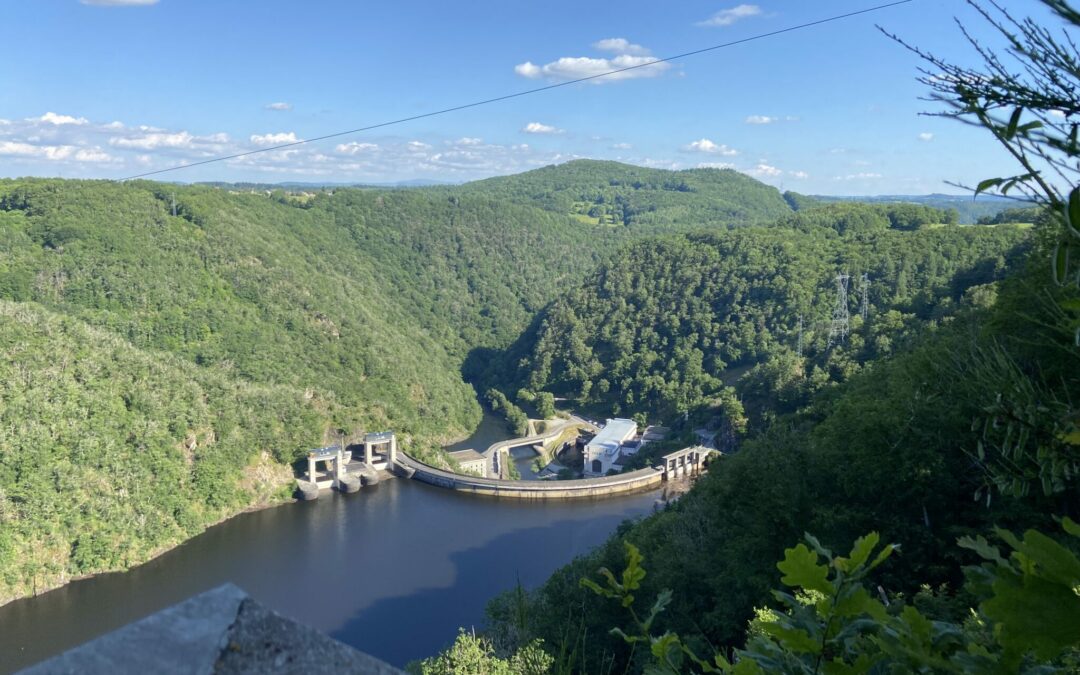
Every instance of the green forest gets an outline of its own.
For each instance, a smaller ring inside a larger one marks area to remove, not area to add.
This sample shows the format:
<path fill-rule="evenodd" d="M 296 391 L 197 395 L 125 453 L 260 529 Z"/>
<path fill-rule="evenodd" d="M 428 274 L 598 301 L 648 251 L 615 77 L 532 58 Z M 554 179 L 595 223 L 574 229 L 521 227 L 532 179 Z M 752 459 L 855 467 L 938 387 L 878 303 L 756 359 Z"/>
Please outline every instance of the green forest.
<path fill-rule="evenodd" d="M 976 228 L 959 226 L 932 227 L 940 213 L 913 206 L 928 222 L 898 229 L 890 224 L 890 209 L 848 204 L 801 211 L 768 227 L 751 227 L 707 233 L 673 235 L 634 243 L 598 267 L 581 286 L 557 299 L 494 368 L 493 380 L 503 379 L 512 370 L 512 390 L 546 391 L 618 414 L 643 414 L 657 422 L 685 414 L 733 382 L 762 407 L 795 406 L 826 384 L 847 379 L 865 363 L 888 356 L 921 330 L 944 323 L 963 307 L 989 302 L 993 286 L 1024 253 L 1028 231 L 1009 225 Z M 847 273 L 851 335 L 831 349 L 828 345 L 829 326 L 837 300 L 836 276 Z M 789 390 L 791 376 L 803 381 L 799 394 Z"/>
<path fill-rule="evenodd" d="M 624 416 L 672 427 L 671 440 L 646 447 L 628 467 L 646 466 L 662 451 L 698 442 L 699 428 L 715 434 L 721 454 L 690 490 L 645 519 L 623 523 L 607 543 L 561 568 L 537 589 L 508 589 L 489 603 L 486 627 L 446 637 L 448 650 L 411 666 L 423 674 L 645 673 L 1075 672 L 1080 666 L 1080 575 L 1077 477 L 1080 473 L 1080 187 L 1047 183 L 1031 158 L 1047 158 L 1064 176 L 1080 154 L 1076 123 L 1057 121 L 1080 113 L 1076 91 L 1041 79 L 990 78 L 923 56 L 942 77 L 924 81 L 951 111 L 989 132 L 1021 164 L 1015 176 L 988 177 L 976 190 L 1022 193 L 1022 207 L 1001 198 L 956 210 L 951 199 L 850 201 L 785 193 L 726 168 L 666 171 L 585 159 L 454 187 L 266 189 L 259 185 L 0 179 L 0 604 L 86 575 L 130 568 L 247 509 L 289 501 L 296 464 L 311 447 L 391 429 L 411 456 L 448 466 L 441 448 L 475 429 L 485 404 L 523 433 L 527 409 Z M 1026 41 L 1019 57 L 1075 74 L 1080 58 L 1031 24 L 1010 24 Z M 1047 0 L 1073 28 L 1080 14 Z"/>
<path fill-rule="evenodd" d="M 701 425 L 730 432 L 718 457 L 690 491 L 647 518 L 623 524 L 607 543 L 560 569 L 537 589 L 511 588 L 490 602 L 484 633 L 460 633 L 442 653 L 410 666 L 423 675 L 458 673 L 1047 673 L 1080 671 L 1080 500 L 1080 196 L 1076 113 L 1080 56 L 1072 40 L 997 6 L 977 5 L 988 24 L 1005 38 L 1007 60 L 967 34 L 983 61 L 982 70 L 953 65 L 899 41 L 926 61 L 922 82 L 949 116 L 983 129 L 1014 161 L 1015 174 L 987 178 L 972 189 L 1022 201 L 1020 206 L 977 215 L 980 225 L 964 227 L 935 200 L 911 206 L 886 197 L 867 204 L 783 194 L 794 212 L 761 227 L 674 234 L 632 243 L 552 304 L 483 376 L 493 381 L 501 369 L 529 397 L 546 390 L 596 409 L 641 417 L 662 409 L 683 434 Z M 1067 31 L 1080 28 L 1080 13 L 1064 1 L 1045 0 Z M 847 301 L 838 303 L 837 275 L 849 274 Z M 829 334 L 845 313 L 851 317 L 848 335 Z"/>
<path fill-rule="evenodd" d="M 576 200 L 602 185 L 690 181 L 694 178 L 612 163 L 574 163 L 458 188 L 321 190 L 313 193 L 154 183 L 25 179 L 0 181 L 0 299 L 4 304 L 0 465 L 0 601 L 39 591 L 84 574 L 128 568 L 244 509 L 289 498 L 290 466 L 310 448 L 373 430 L 393 429 L 409 452 L 439 463 L 441 444 L 463 437 L 479 422 L 483 393 L 462 376 L 467 365 L 510 346 L 549 303 L 623 245 L 651 234 L 652 228 L 612 228 L 583 222 L 539 197 L 555 181 Z M 749 223 L 792 212 L 776 190 L 733 172 L 695 172 L 694 191 L 638 186 L 635 205 L 656 211 L 709 212 L 721 193 Z M 704 227 L 669 214 L 663 229 L 677 233 Z"/>
<path fill-rule="evenodd" d="M 85 574 L 128 568 L 243 509 L 289 498 L 291 466 L 307 449 L 369 430 L 394 429 L 410 452 L 439 463 L 439 445 L 463 436 L 479 421 L 480 401 L 503 408 L 520 428 L 524 414 L 503 392 L 569 393 L 588 402 L 657 418 L 723 398 L 726 373 L 757 364 L 770 369 L 793 352 L 797 311 L 805 311 L 807 367 L 837 381 L 902 340 L 915 323 L 939 321 L 978 295 L 977 289 L 1002 275 L 1025 245 L 1024 231 L 1014 227 L 936 227 L 946 214 L 917 206 L 899 227 L 891 206 L 825 205 L 794 213 L 777 191 L 731 171 L 658 172 L 608 163 L 576 162 L 457 188 L 395 190 L 337 189 L 308 194 L 201 186 L 24 179 L 0 181 L 0 299 L 7 303 L 4 324 L 3 452 L 0 456 L 0 580 L 3 600 L 31 593 Z M 816 321 L 828 316 L 829 278 L 844 266 L 871 273 L 873 312 L 842 350 L 826 351 Z M 629 194 L 652 215 L 637 226 L 613 228 L 576 219 L 571 206 L 602 184 L 615 194 Z M 642 292 L 617 301 L 626 313 L 605 306 L 629 284 Z M 672 308 L 640 322 L 659 303 Z M 605 290 L 593 298 L 594 283 L 602 278 Z M 693 278 L 698 299 L 685 294 Z M 566 194 L 568 203 L 542 196 Z"/>

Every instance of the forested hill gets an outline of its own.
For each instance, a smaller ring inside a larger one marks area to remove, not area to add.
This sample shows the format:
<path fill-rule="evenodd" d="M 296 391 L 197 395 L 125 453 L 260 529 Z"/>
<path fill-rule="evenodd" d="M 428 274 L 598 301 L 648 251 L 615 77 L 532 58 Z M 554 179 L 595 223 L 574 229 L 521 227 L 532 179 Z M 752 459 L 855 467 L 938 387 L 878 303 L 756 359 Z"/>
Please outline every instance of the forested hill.
<path fill-rule="evenodd" d="M 550 166 L 516 175 L 487 179 L 462 186 L 462 192 L 488 194 L 503 200 L 536 204 L 556 213 L 571 215 L 582 223 L 634 228 L 653 231 L 724 225 L 743 225 L 770 222 L 792 211 L 778 190 L 730 169 L 696 169 L 677 171 L 644 168 L 611 161 L 576 160 L 561 165 Z"/>
<path fill-rule="evenodd" d="M 883 275 L 872 293 L 875 316 L 895 307 L 902 327 L 912 312 L 931 316 L 969 285 L 994 277 L 1019 239 L 1007 226 L 968 231 L 892 232 L 887 214 L 791 210 L 777 191 L 731 171 L 662 172 L 608 163 L 574 162 L 517 176 L 463 186 L 398 190 L 342 189 L 322 192 L 252 191 L 217 187 L 34 179 L 0 181 L 0 483 L 0 602 L 88 573 L 125 568 L 235 512 L 289 493 L 289 465 L 310 448 L 375 429 L 394 429 L 411 452 L 423 455 L 472 429 L 481 417 L 474 389 L 461 376 L 467 358 L 510 347 L 556 299 L 532 362 L 551 358 L 551 371 L 529 379 L 535 387 L 581 392 L 586 380 L 625 410 L 670 410 L 679 397 L 709 391 L 728 365 L 747 364 L 793 339 L 791 301 L 815 321 L 838 259 Z M 654 326 L 653 334 L 635 334 L 604 320 L 602 302 L 582 289 L 558 301 L 565 289 L 607 278 L 645 292 L 632 325 Z M 685 274 L 701 276 L 714 316 L 699 327 L 700 307 L 652 284 L 683 284 Z M 635 350 L 657 357 L 647 365 L 623 356 Z M 583 199 L 609 215 L 590 216 Z M 633 244 L 660 230 L 668 238 Z M 895 272 L 896 299 L 884 294 Z M 515 393 L 496 369 L 497 386 Z M 887 349 L 875 335 L 870 350 Z M 617 204 L 623 224 L 611 222 Z"/>
<path fill-rule="evenodd" d="M 368 430 L 393 428 L 411 452 L 423 454 L 475 427 L 481 413 L 473 388 L 462 380 L 461 365 L 472 349 L 507 347 L 559 292 L 645 230 L 592 223 L 525 196 L 511 197 L 496 184 L 407 190 L 339 189 L 316 193 L 230 189 L 223 187 L 28 179 L 0 181 L 0 378 L 0 602 L 81 574 L 125 568 L 233 513 L 289 492 L 289 464 L 308 449 Z M 779 195 L 754 180 L 731 175 L 728 193 L 748 220 L 758 222 L 777 210 Z M 609 165 L 600 176 L 573 164 L 537 172 L 545 180 L 563 173 L 578 191 L 632 168 Z M 658 191 L 700 209 L 710 194 Z M 685 230 L 711 226 L 689 217 L 672 227 Z M 532 173 L 514 184 L 543 183 Z M 772 195 L 757 208 L 759 194 Z"/>
<path fill-rule="evenodd" d="M 1076 435 L 1048 440 L 1017 431 L 1037 410 L 1041 424 L 1059 424 L 1080 389 L 1080 361 L 1073 343 L 1076 315 L 1061 312 L 1061 300 L 1078 307 L 1077 290 L 1049 286 L 1045 250 L 1032 257 L 1031 267 L 996 284 L 998 290 L 967 307 L 893 356 L 867 367 L 813 400 L 800 413 L 781 416 L 731 456 L 721 458 L 687 495 L 655 515 L 620 529 L 605 545 L 565 566 L 533 593 L 507 593 L 489 605 L 490 636 L 511 636 L 509 651 L 540 637 L 553 655 L 579 650 L 580 672 L 647 672 L 648 651 L 626 644 L 612 629 L 635 630 L 628 609 L 581 586 L 581 578 L 599 579 L 598 569 L 622 570 L 628 560 L 624 542 L 633 543 L 644 557 L 641 585 L 634 587 L 634 605 L 643 613 L 658 598 L 669 603 L 651 626 L 652 634 L 678 633 L 697 654 L 726 653 L 767 632 L 761 628 L 776 616 L 785 552 L 809 532 L 814 548 L 848 551 L 852 541 L 873 530 L 900 550 L 876 572 L 870 592 L 890 599 L 892 616 L 913 611 L 953 626 L 942 642 L 965 640 L 982 645 L 992 637 L 971 593 L 984 592 L 972 573 L 966 586 L 962 567 L 983 562 L 978 555 L 957 546 L 958 537 L 978 535 L 980 544 L 997 554 L 998 541 L 982 539 L 994 526 L 1003 540 L 1028 527 L 1060 533 L 1051 513 L 1075 513 L 1078 495 L 1075 468 Z M 1045 605 L 1009 598 L 1026 612 L 1023 630 L 1038 622 L 1048 630 L 1060 621 L 1055 612 L 1073 599 L 1066 586 Z M 913 660 L 897 672 L 997 672 Z M 783 375 L 790 390 L 812 385 L 805 370 L 789 367 Z M 920 617 L 919 644 L 931 644 L 930 621 Z M 812 672 L 776 657 L 776 672 Z M 1063 668 L 1046 672 L 1076 672 L 1075 654 L 1068 654 Z M 1050 537 L 1041 535 L 1038 546 L 1057 551 Z M 1014 409 L 1031 416 L 1016 422 L 1006 417 Z M 1036 454 L 1040 460 L 1013 461 L 1022 452 Z M 1012 554 L 1019 564 L 1036 565 L 1021 553 Z M 994 580 L 995 590 L 1020 588 Z M 1075 641 L 1076 631 L 1062 633 Z"/>
<path fill-rule="evenodd" d="M 614 414 L 640 413 L 654 421 L 692 410 L 744 374 L 743 396 L 771 406 L 790 398 L 806 399 L 812 389 L 849 377 L 864 363 L 889 355 L 912 334 L 951 315 L 961 305 L 979 302 L 980 287 L 1001 278 L 1022 250 L 1026 231 L 1018 226 L 973 227 L 926 224 L 911 232 L 894 228 L 914 209 L 934 216 L 934 210 L 904 204 L 893 218 L 882 207 L 843 204 L 802 211 L 769 228 L 752 227 L 708 233 L 672 235 L 631 244 L 554 302 L 494 367 L 489 381 L 504 380 L 509 390 L 547 391 Z M 834 349 L 827 349 L 829 325 L 837 300 L 836 275 L 849 273 L 850 337 Z M 800 393 L 778 391 L 799 371 Z M 867 275 L 866 318 L 861 317 L 863 274 Z M 802 324 L 802 358 L 798 358 L 801 318 Z"/>

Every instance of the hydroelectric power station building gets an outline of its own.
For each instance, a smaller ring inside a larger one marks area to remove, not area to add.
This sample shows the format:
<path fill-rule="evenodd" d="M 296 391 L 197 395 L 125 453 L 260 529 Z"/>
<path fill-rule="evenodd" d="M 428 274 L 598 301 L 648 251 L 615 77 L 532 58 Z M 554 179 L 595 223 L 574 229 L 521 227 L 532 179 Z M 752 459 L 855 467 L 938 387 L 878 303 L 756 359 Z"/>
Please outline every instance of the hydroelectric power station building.
<path fill-rule="evenodd" d="M 637 433 L 637 424 L 632 420 L 620 418 L 608 419 L 603 429 L 584 447 L 584 475 L 589 476 L 603 476 L 611 469 L 619 458 L 625 443 L 635 437 Z"/>

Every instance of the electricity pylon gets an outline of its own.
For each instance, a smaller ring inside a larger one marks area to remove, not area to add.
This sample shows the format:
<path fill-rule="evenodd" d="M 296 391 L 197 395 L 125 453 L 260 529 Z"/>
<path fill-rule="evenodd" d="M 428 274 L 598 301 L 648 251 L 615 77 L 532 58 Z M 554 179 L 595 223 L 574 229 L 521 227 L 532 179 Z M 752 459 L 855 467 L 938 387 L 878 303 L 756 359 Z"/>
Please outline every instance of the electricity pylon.
<path fill-rule="evenodd" d="M 832 347 L 836 343 L 845 341 L 849 331 L 849 322 L 850 318 L 848 304 L 848 288 L 850 277 L 847 273 L 840 273 L 836 276 L 837 292 L 836 304 L 833 311 L 828 339 L 828 347 Z"/>

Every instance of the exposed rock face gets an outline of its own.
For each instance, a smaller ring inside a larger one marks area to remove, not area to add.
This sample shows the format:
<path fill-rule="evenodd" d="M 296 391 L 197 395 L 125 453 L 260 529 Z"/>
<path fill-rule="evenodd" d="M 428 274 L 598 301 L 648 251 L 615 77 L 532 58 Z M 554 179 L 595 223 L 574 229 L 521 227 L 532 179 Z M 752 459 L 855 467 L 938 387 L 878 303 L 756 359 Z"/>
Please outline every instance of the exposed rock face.
<path fill-rule="evenodd" d="M 163 610 L 22 671 L 22 675 L 117 675 L 125 673 L 200 674 L 280 673 L 284 674 L 357 673 L 376 675 L 402 675 L 402 671 L 293 620 L 283 617 L 261 605 L 236 586 L 227 584 Z"/>

